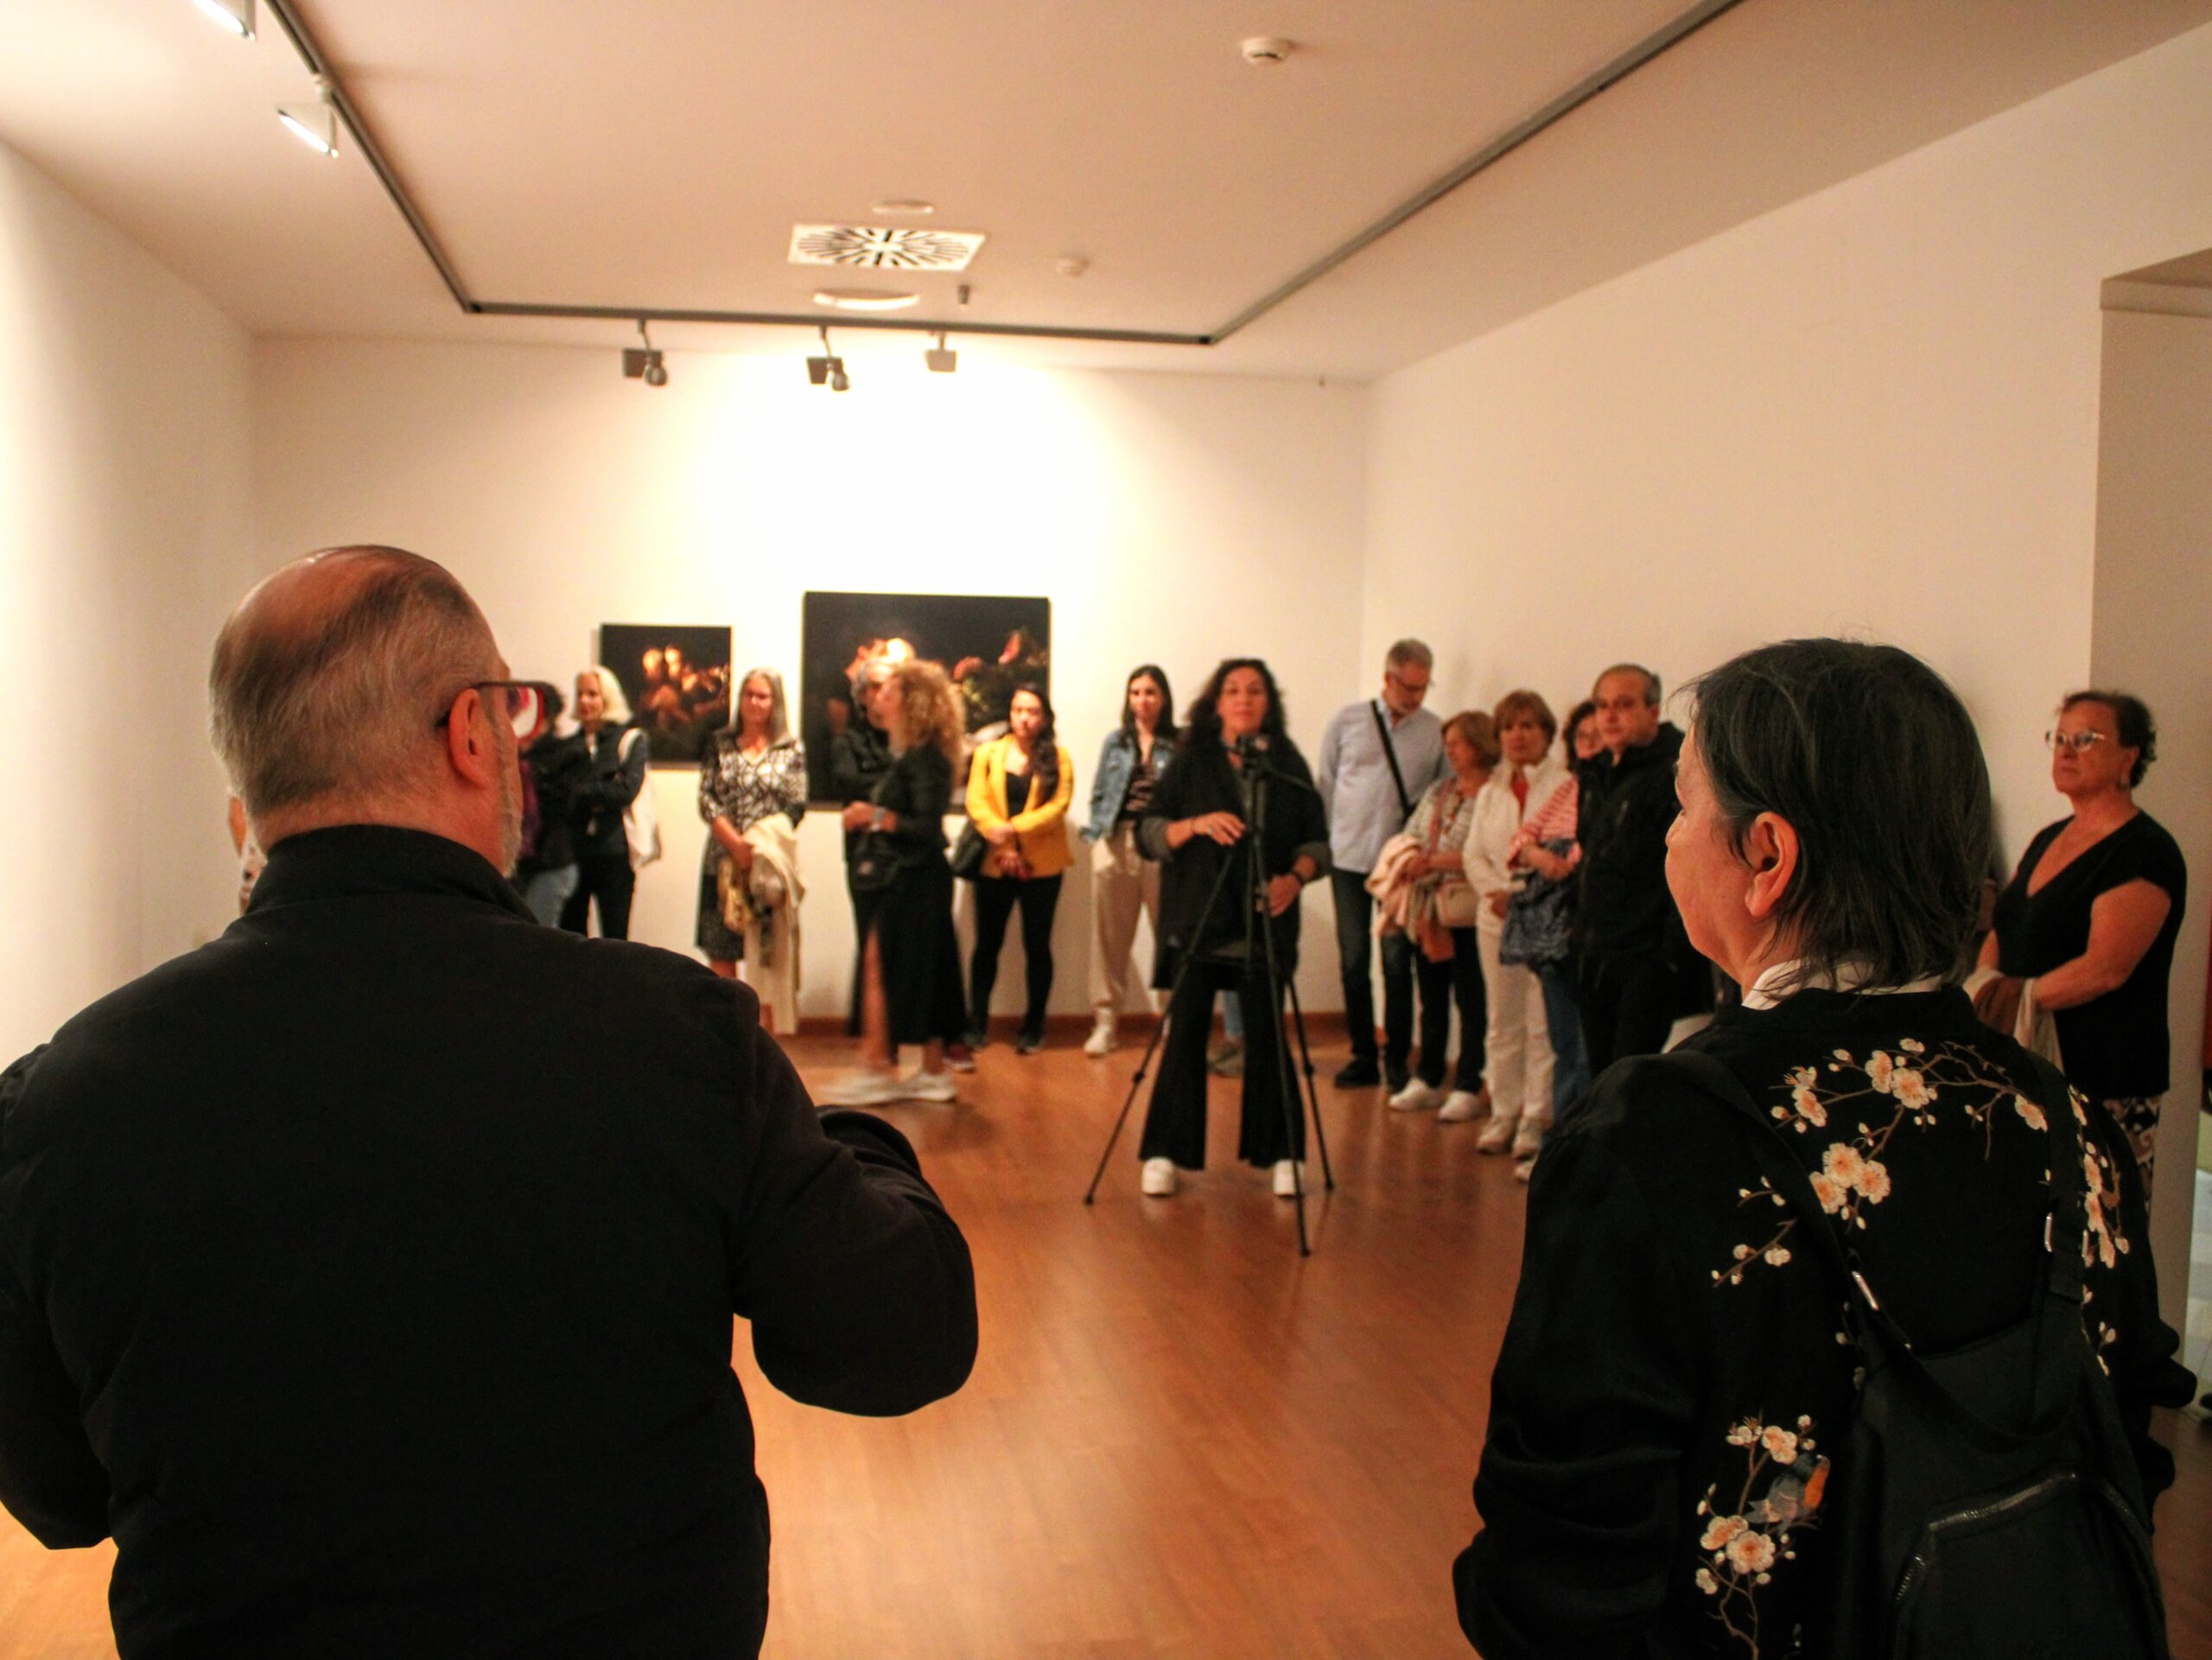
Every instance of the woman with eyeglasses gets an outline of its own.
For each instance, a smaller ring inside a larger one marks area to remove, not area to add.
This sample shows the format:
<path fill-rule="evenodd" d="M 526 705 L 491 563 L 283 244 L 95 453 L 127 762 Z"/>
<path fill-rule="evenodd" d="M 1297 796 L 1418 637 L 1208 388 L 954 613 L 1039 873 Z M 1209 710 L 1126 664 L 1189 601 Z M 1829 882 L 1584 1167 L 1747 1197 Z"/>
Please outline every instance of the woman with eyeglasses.
<path fill-rule="evenodd" d="M 1971 986 L 1977 1011 L 1992 1026 L 2031 1041 L 2047 1014 L 2058 1062 L 2076 1089 L 2103 1103 L 2126 1132 L 2149 1193 L 2160 1107 L 2171 1083 L 2167 985 L 2186 895 L 2186 863 L 2171 833 L 2134 804 L 2133 794 L 2156 756 L 2156 728 L 2147 706 L 2125 692 L 2085 690 L 2067 696 L 2049 734 L 2054 786 L 2070 801 L 2071 814 L 2037 833 L 1998 900 Z"/>
<path fill-rule="evenodd" d="M 579 882 L 561 910 L 561 925 L 571 933 L 586 934 L 590 906 L 597 900 L 601 936 L 626 940 L 636 877 L 624 817 L 645 785 L 647 760 L 646 735 L 630 725 L 630 711 L 619 679 L 603 665 L 594 665 L 575 676 L 576 725 L 590 766 L 575 790 L 571 816 Z"/>

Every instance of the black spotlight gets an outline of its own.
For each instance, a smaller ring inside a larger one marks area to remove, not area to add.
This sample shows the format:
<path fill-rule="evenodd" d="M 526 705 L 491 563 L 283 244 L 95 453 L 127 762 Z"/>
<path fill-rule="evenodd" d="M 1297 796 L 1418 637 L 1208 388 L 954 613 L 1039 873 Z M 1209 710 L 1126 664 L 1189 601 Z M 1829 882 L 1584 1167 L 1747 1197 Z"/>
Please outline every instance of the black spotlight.
<path fill-rule="evenodd" d="M 850 390 L 850 383 L 842 357 L 835 355 L 825 325 L 818 330 L 823 349 L 823 355 L 810 356 L 805 359 L 810 385 L 828 385 L 833 391 L 842 392 Z"/>
<path fill-rule="evenodd" d="M 649 386 L 658 387 L 666 385 L 669 378 L 662 351 L 652 347 L 645 322 L 641 319 L 637 326 L 644 346 L 635 348 L 625 348 L 622 353 L 622 372 L 625 378 L 640 378 Z"/>

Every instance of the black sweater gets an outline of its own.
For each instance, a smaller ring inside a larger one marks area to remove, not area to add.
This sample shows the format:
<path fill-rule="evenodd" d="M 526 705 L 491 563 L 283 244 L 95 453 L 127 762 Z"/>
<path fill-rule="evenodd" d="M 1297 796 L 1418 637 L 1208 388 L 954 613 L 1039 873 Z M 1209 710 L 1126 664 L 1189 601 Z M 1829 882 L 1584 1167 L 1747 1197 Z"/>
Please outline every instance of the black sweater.
<path fill-rule="evenodd" d="M 960 1386 L 977 1333 L 969 1252 L 897 1130 L 860 1114 L 817 1115 L 747 990 L 673 953 L 539 928 L 480 856 L 427 833 L 356 827 L 296 836 L 275 846 L 248 913 L 220 938 L 92 1005 L 0 1083 L 0 1500 L 50 1547 L 118 1540 L 111 1607 L 124 1656 L 751 1655 L 766 1620 L 768 1523 L 747 1409 L 728 1361 L 736 1313 L 768 1378 L 800 1401 L 848 1412 L 904 1413 Z"/>
<path fill-rule="evenodd" d="M 1624 1062 L 1602 1076 L 1588 1105 L 1546 1144 L 1532 1182 L 1519 1289 L 1492 1383 L 1491 1423 L 1474 1494 L 1485 1524 L 1455 1572 L 1462 1625 L 1488 1660 L 1795 1654 L 1792 1630 L 1819 1630 L 1825 1543 L 1811 1475 L 1844 1450 L 1857 1354 L 1840 1340 L 1843 1300 L 1832 1269 L 1773 1199 L 1750 1140 L 1759 1129 L 1697 1088 Z M 1858 996 L 1806 990 L 1772 1010 L 1728 1009 L 1688 1043 L 1726 1064 L 1787 1130 L 1877 1294 L 1916 1346 L 1940 1352 L 1988 1336 L 2028 1314 L 2043 1282 L 2050 1139 L 2014 1091 L 2033 1076 L 2018 1047 L 1980 1024 L 1961 992 Z M 2082 1112 L 2099 1170 L 2085 1325 L 2111 1372 L 2149 1495 L 2171 1483 L 2171 1459 L 2148 1437 L 2149 1408 L 2190 1398 L 2172 1329 L 2161 1323 L 2139 1181 L 2108 1113 Z M 1797 1520 L 1744 1540 L 1728 1522 L 1758 1516 L 1795 1480 L 1806 1504 Z"/>
<path fill-rule="evenodd" d="M 1651 744 L 1627 748 L 1618 760 L 1606 753 L 1579 764 L 1580 898 L 1574 932 L 1576 950 L 1585 957 L 1656 956 L 1678 963 L 1688 952 L 1687 939 L 1665 879 L 1666 834 L 1677 811 L 1673 774 L 1684 736 L 1672 723 L 1663 723 Z"/>

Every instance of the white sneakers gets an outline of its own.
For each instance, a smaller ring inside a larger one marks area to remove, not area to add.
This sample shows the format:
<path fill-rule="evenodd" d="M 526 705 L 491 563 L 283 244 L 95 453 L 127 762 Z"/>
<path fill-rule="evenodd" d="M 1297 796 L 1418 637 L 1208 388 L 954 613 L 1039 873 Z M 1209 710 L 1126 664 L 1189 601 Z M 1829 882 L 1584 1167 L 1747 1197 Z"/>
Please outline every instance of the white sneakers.
<path fill-rule="evenodd" d="M 1102 1058 L 1112 1053 L 1116 1046 L 1118 1034 L 1116 1016 L 1102 1009 L 1096 1014 L 1093 1030 L 1083 1046 L 1084 1054 L 1092 1058 Z"/>
<path fill-rule="evenodd" d="M 1511 1146 L 1512 1155 L 1517 1160 L 1534 1158 L 1541 1148 L 1548 1126 L 1524 1115 L 1520 1122 Z"/>
<path fill-rule="evenodd" d="M 1446 1099 L 1438 1114 L 1440 1122 L 1454 1123 L 1469 1122 L 1486 1115 L 1489 1110 L 1489 1102 L 1483 1093 L 1454 1090 Z"/>
<path fill-rule="evenodd" d="M 1300 1193 L 1300 1171 L 1295 1161 L 1286 1159 L 1278 1161 L 1273 1166 L 1272 1182 L 1274 1194 L 1278 1198 L 1294 1199 Z"/>
<path fill-rule="evenodd" d="M 1143 1161 L 1141 1180 L 1141 1191 L 1147 1196 L 1161 1197 L 1171 1196 L 1177 1191 L 1178 1180 L 1177 1168 L 1173 1161 L 1164 1157 L 1155 1157 Z"/>
<path fill-rule="evenodd" d="M 1437 1087 L 1415 1078 L 1408 1082 L 1404 1087 L 1388 1097 L 1387 1104 L 1392 1110 L 1402 1111 L 1425 1110 L 1437 1107 L 1446 1099 L 1445 1093 Z"/>
<path fill-rule="evenodd" d="M 1491 1154 L 1505 1153 L 1515 1140 L 1518 1116 L 1505 1116 L 1493 1110 L 1478 1138 L 1477 1147 L 1480 1152 Z"/>
<path fill-rule="evenodd" d="M 918 1070 L 897 1079 L 895 1099 L 947 1103 L 956 1100 L 956 1091 L 952 1075 L 949 1070 L 933 1072 L 924 1070 Z"/>

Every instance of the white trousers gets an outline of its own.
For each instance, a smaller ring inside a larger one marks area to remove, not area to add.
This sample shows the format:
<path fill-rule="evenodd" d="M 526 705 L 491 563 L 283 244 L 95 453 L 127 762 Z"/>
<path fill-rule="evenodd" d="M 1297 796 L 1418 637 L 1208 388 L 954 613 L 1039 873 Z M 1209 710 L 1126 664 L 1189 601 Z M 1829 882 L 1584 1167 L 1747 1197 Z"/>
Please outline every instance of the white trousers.
<path fill-rule="evenodd" d="M 1143 857 L 1136 845 L 1135 823 L 1118 823 L 1109 836 L 1092 845 L 1093 945 L 1091 982 L 1093 1007 L 1099 1013 L 1117 1014 L 1126 1010 L 1134 975 L 1132 958 L 1140 913 L 1150 917 L 1156 943 L 1159 925 L 1160 872 L 1159 863 Z M 1140 979 L 1135 984 L 1141 995 L 1144 985 Z"/>
<path fill-rule="evenodd" d="M 1502 935 L 1498 932 L 1478 928 L 1478 938 L 1487 1008 L 1485 1084 L 1491 1093 L 1492 1115 L 1509 1122 L 1550 1123 L 1554 1056 L 1539 979 L 1529 965 L 1502 964 L 1499 955 Z"/>

